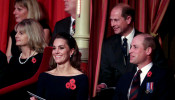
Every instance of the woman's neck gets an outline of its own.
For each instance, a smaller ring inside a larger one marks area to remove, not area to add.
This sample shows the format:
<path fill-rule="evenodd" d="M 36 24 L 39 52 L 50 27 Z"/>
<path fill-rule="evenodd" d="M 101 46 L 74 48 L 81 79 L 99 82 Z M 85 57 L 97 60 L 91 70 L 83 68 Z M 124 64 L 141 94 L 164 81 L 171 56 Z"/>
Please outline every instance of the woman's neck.
<path fill-rule="evenodd" d="M 70 63 L 67 63 L 63 64 L 60 65 L 58 63 L 57 66 L 54 72 L 56 75 L 63 76 L 68 76 L 73 73 L 74 73 L 74 69 L 71 65 Z"/>
<path fill-rule="evenodd" d="M 21 58 L 27 58 L 31 56 L 31 55 L 35 53 L 35 51 L 30 49 L 31 48 L 25 47 L 23 47 L 21 48 L 22 54 Z"/>

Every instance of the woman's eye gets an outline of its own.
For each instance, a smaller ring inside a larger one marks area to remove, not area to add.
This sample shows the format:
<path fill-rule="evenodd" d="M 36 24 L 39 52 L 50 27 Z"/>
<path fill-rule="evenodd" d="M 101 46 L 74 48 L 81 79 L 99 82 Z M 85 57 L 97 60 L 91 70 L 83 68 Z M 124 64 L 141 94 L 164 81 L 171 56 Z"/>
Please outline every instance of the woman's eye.
<path fill-rule="evenodd" d="M 64 47 L 60 47 L 60 49 L 64 49 Z"/>

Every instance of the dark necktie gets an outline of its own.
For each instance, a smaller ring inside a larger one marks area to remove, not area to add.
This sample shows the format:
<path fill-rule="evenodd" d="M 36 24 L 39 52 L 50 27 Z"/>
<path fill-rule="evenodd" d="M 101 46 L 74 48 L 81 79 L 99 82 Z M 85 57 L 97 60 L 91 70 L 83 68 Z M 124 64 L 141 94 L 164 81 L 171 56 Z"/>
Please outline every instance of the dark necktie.
<path fill-rule="evenodd" d="M 71 35 L 74 35 L 75 33 L 75 19 L 72 24 L 72 28 L 73 32 Z"/>
<path fill-rule="evenodd" d="M 139 69 L 133 78 L 133 81 L 132 81 L 130 93 L 129 100 L 135 100 L 138 94 L 138 92 L 140 85 L 140 73 L 143 71 L 140 70 Z"/>
<path fill-rule="evenodd" d="M 123 38 L 123 43 L 122 47 L 125 60 L 126 63 L 127 61 L 127 38 Z"/>

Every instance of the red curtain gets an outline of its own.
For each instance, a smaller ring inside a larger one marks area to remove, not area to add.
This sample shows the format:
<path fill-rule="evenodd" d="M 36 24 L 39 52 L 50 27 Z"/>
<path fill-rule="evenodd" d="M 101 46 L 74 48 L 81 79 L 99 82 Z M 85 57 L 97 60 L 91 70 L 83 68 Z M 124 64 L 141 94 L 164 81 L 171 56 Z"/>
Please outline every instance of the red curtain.
<path fill-rule="evenodd" d="M 1 15 L 0 22 L 0 50 L 2 50 L 5 54 L 6 49 L 7 39 L 8 26 L 9 20 L 9 11 L 10 7 L 9 9 L 10 0 L 0 0 L 0 17 Z"/>
<path fill-rule="evenodd" d="M 93 90 L 94 91 L 95 91 L 95 88 L 94 81 L 96 85 L 97 83 L 98 75 L 99 71 L 101 52 L 101 47 L 103 39 L 105 28 L 107 6 L 108 0 L 93 0 L 92 3 L 92 10 L 93 8 L 92 14 L 92 18 L 90 36 L 89 58 L 89 63 L 88 61 L 89 66 L 90 87 L 91 88 L 90 93 L 92 93 Z M 90 94 L 91 96 L 96 94 L 94 94 Z M 94 77 L 95 76 L 97 77 Z M 96 92 L 94 92 L 93 92 L 94 93 Z"/>

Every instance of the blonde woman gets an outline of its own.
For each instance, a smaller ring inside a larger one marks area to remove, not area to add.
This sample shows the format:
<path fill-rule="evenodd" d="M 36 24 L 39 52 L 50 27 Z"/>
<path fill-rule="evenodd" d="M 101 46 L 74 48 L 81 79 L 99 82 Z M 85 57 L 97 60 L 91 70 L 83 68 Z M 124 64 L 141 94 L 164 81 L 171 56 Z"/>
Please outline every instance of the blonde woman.
<path fill-rule="evenodd" d="M 44 37 L 47 44 L 49 43 L 51 35 L 50 28 L 45 22 L 44 23 L 43 17 L 44 19 L 43 14 L 41 10 L 37 1 L 38 0 L 16 0 L 15 3 L 15 9 L 13 13 L 15 16 L 16 22 L 18 23 L 25 19 L 27 19 L 31 18 L 36 20 L 39 21 L 42 26 L 44 30 Z M 16 42 L 15 38 L 16 32 L 13 30 L 10 35 L 7 48 L 6 54 L 8 61 L 9 61 L 12 56 L 17 56 L 21 53 L 19 49 L 18 50 L 18 46 L 16 46 Z"/>
<path fill-rule="evenodd" d="M 44 48 L 48 45 L 45 42 L 43 34 L 44 33 L 43 29 L 40 24 L 36 21 L 32 19 L 24 19 L 22 22 L 18 23 L 15 27 L 15 31 L 17 32 L 15 36 L 16 41 L 16 45 L 20 48 L 21 52 L 20 55 L 16 56 L 13 56 L 10 60 L 9 64 L 4 73 L 4 76 L 2 80 L 1 88 L 7 86 L 11 85 L 16 83 L 27 79 L 31 77 L 35 74 L 39 67 L 42 59 L 43 52 Z M 32 89 L 36 89 L 35 88 L 31 86 L 30 88 L 28 87 L 23 88 L 20 90 L 14 91 L 14 93 L 8 94 L 5 97 L 10 99 L 4 99 L 7 100 L 11 100 L 12 97 L 13 99 L 16 100 L 20 100 L 18 99 L 14 99 L 15 98 L 21 96 L 19 97 L 23 99 L 21 100 L 25 100 L 25 98 L 28 98 L 28 95 L 26 91 L 28 90 L 32 91 Z"/>

